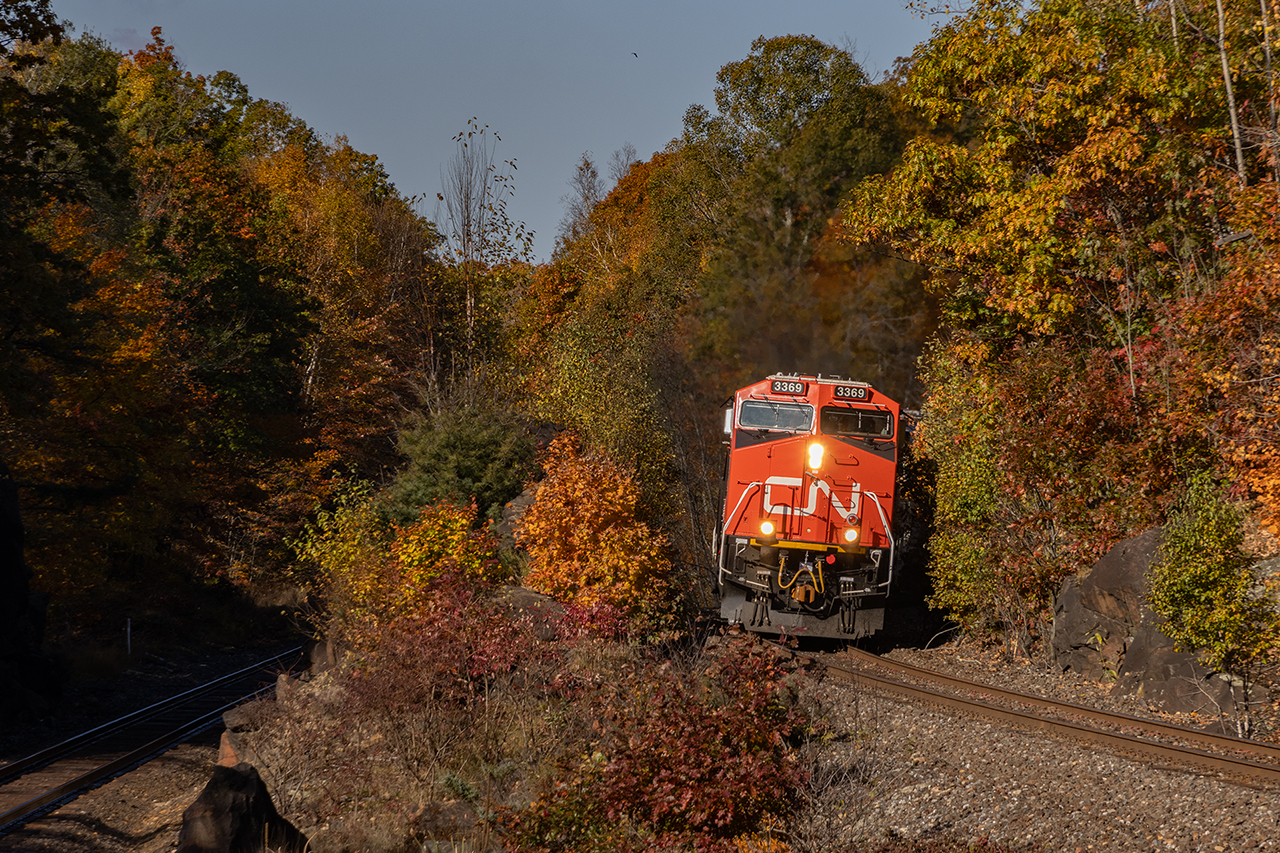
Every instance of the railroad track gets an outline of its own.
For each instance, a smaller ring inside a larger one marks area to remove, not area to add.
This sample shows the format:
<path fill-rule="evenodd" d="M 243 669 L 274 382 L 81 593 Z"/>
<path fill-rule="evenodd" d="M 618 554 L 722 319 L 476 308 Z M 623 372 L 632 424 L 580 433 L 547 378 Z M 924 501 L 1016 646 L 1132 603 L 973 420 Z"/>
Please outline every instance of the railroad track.
<path fill-rule="evenodd" d="M 20 760 L 0 767 L 0 836 L 13 831 L 26 822 L 154 758 L 183 741 L 218 724 L 225 710 L 273 691 L 279 673 L 294 670 L 304 651 L 300 646 L 215 679 L 183 693 L 131 713 Z"/>
<path fill-rule="evenodd" d="M 1114 713 L 1009 690 L 883 658 L 851 647 L 838 655 L 805 653 L 789 650 L 794 656 L 819 663 L 832 676 L 869 689 L 883 691 L 958 713 L 979 716 L 1009 725 L 1044 731 L 1125 754 L 1137 760 L 1222 776 L 1223 780 L 1246 784 L 1280 785 L 1280 746 L 1202 731 L 1143 718 Z"/>

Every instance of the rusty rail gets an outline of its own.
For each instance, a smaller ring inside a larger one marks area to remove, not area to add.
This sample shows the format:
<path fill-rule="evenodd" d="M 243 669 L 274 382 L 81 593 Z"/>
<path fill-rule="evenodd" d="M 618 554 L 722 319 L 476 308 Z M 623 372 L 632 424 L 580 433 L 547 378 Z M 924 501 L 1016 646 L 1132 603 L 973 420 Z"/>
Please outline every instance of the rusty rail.
<path fill-rule="evenodd" d="M 966 691 L 1066 717 L 1073 717 L 1117 729 L 1138 730 L 1146 734 L 1176 739 L 1187 744 L 1166 743 L 1133 734 L 1083 724 L 1047 715 L 996 705 L 982 699 L 956 695 L 842 665 L 833 655 L 814 655 L 792 651 L 795 656 L 821 664 L 831 675 L 869 689 L 892 693 L 911 700 L 1020 727 L 1039 730 L 1112 749 L 1139 760 L 1193 768 L 1200 772 L 1271 784 L 1280 783 L 1280 746 L 1232 737 L 1018 692 L 886 659 L 861 650 L 850 649 L 845 652 L 864 664 L 885 668 L 936 686 Z M 1247 754 L 1277 762 L 1272 764 L 1207 749 Z"/>

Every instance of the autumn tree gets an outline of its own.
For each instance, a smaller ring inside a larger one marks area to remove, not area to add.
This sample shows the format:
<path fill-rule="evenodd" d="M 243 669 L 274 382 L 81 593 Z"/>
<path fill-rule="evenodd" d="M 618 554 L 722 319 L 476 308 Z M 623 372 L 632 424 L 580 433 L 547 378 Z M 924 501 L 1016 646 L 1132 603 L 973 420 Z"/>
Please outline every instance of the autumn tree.
<path fill-rule="evenodd" d="M 522 580 L 528 587 L 585 608 L 611 607 L 642 618 L 649 628 L 671 623 L 673 613 L 668 580 L 671 570 L 662 536 L 636 515 L 640 495 L 630 473 L 600 452 L 582 451 L 574 434 L 564 434 L 550 444 L 541 463 L 546 475 L 537 485 L 534 500 L 518 521 L 517 540 L 528 553 L 528 567 Z"/>
<path fill-rule="evenodd" d="M 1185 323 L 1203 301 L 1219 301 L 1225 264 L 1216 240 L 1231 230 L 1233 196 L 1239 188 L 1214 8 L 1206 4 L 1170 5 L 1173 15 L 1118 2 L 1088 3 L 1060 0 L 1032 4 L 985 0 L 954 17 L 913 54 L 906 100 L 928 120 L 966 125 L 964 145 L 932 134 L 913 139 L 893 173 L 863 182 L 844 209 L 852 235 L 889 246 L 931 270 L 930 287 L 939 294 L 949 334 L 929 352 L 922 451 L 938 465 L 938 536 L 933 546 L 936 602 L 968 622 L 988 620 L 1025 644 L 1031 641 L 1061 578 L 1088 565 L 1115 541 L 1162 522 L 1182 471 L 1213 464 L 1218 407 L 1212 400 L 1211 327 Z M 1256 11 L 1232 4 L 1227 20 L 1240 71 L 1231 76 L 1237 101 L 1265 103 L 1266 75 L 1258 74 L 1261 45 L 1248 36 Z M 1011 591 L 1019 597 L 1000 606 L 991 594 Z M 1259 176 L 1261 163 L 1249 163 L 1248 177 Z"/>

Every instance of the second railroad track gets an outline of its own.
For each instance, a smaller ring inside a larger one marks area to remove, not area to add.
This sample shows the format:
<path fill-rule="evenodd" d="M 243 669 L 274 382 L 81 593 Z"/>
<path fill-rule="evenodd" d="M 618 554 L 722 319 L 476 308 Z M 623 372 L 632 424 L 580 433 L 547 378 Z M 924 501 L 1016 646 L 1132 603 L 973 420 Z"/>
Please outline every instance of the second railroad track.
<path fill-rule="evenodd" d="M 302 648 L 293 648 L 116 719 L 46 749 L 0 767 L 0 835 L 11 832 L 29 820 L 157 756 L 186 739 L 219 723 L 223 712 L 243 702 L 272 691 L 280 674 L 292 671 L 301 661 Z"/>

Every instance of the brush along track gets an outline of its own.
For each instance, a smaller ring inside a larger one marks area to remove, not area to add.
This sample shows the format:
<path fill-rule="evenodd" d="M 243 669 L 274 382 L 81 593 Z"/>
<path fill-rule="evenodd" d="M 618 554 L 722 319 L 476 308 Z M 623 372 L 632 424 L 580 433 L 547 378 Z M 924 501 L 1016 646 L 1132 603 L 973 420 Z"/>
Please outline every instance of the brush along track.
<path fill-rule="evenodd" d="M 0 767 L 0 835 L 10 832 L 29 820 L 160 755 L 172 747 L 220 722 L 222 712 L 272 691 L 279 673 L 293 670 L 303 653 L 299 647 L 210 681 L 198 687 L 126 715 L 28 757 Z"/>
<path fill-rule="evenodd" d="M 836 678 L 957 713 L 978 716 L 1018 727 L 1044 731 L 1082 743 L 1102 747 L 1150 764 L 1186 768 L 1201 774 L 1221 777 L 1226 781 L 1251 785 L 1280 785 L 1280 746 L 1232 737 L 1083 706 L 1001 688 L 891 660 L 851 648 L 837 655 L 792 652 L 795 656 L 818 663 Z M 898 678 L 870 671 L 874 669 L 893 672 Z"/>

